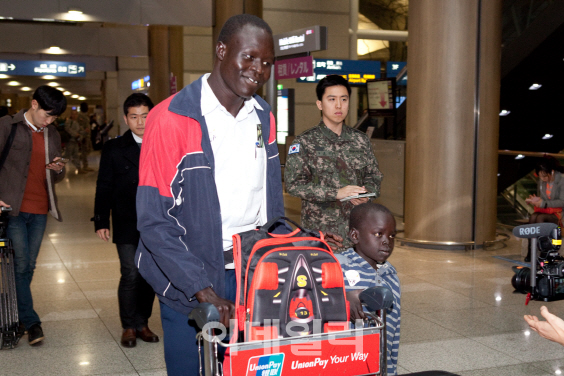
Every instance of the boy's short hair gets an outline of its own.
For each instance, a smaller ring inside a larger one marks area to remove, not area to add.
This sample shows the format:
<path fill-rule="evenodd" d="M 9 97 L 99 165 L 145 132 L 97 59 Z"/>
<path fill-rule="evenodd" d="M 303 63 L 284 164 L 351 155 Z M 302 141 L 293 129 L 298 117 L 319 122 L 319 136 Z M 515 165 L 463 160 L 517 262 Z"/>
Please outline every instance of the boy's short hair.
<path fill-rule="evenodd" d="M 358 228 L 362 222 L 370 212 L 382 212 L 388 214 L 393 218 L 393 215 L 389 209 L 383 205 L 370 202 L 359 204 L 353 208 L 350 214 L 349 225 L 349 229 Z"/>
<path fill-rule="evenodd" d="M 58 116 L 62 114 L 66 109 L 67 105 L 67 100 L 62 92 L 50 86 L 46 85 L 42 85 L 37 88 L 34 93 L 32 99 L 37 101 L 40 108 L 47 112 L 48 115 L 53 116 Z"/>
<path fill-rule="evenodd" d="M 80 105 L 80 111 L 85 114 L 87 114 L 88 110 L 88 103 L 86 102 L 82 102 Z"/>
<path fill-rule="evenodd" d="M 218 42 L 221 42 L 225 44 L 228 44 L 232 37 L 234 35 L 246 25 L 251 25 L 258 28 L 265 30 L 268 34 L 273 35 L 272 31 L 269 25 L 262 19 L 256 16 L 249 14 L 239 14 L 231 17 L 226 21 L 222 28 L 218 37 Z"/>
<path fill-rule="evenodd" d="M 344 86 L 347 90 L 350 98 L 351 92 L 351 87 L 346 79 L 339 75 L 328 75 L 318 82 L 316 89 L 316 92 L 318 100 L 321 101 L 327 87 L 336 86 Z"/>
<path fill-rule="evenodd" d="M 142 93 L 134 93 L 129 96 L 125 101 L 123 107 L 124 112 L 125 116 L 127 116 L 129 108 L 134 107 L 146 106 L 151 110 L 154 106 L 150 98 L 146 95 Z"/>

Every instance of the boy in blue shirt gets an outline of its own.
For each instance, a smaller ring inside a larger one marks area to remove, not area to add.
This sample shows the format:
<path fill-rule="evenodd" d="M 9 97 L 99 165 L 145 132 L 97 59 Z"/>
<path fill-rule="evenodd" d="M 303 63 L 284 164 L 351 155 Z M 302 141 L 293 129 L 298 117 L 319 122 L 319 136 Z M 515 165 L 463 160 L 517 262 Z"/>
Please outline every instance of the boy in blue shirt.
<path fill-rule="evenodd" d="M 391 211 L 382 205 L 371 203 L 365 203 L 354 207 L 350 215 L 349 228 L 349 237 L 355 246 L 336 256 L 342 267 L 347 295 L 350 305 L 351 321 L 366 318 L 358 296 L 365 289 L 375 286 L 386 286 L 392 291 L 394 299 L 393 306 L 387 310 L 387 365 L 388 375 L 397 375 L 397 368 L 400 332 L 400 283 L 395 269 L 387 260 L 393 251 L 396 232 L 396 223 Z"/>

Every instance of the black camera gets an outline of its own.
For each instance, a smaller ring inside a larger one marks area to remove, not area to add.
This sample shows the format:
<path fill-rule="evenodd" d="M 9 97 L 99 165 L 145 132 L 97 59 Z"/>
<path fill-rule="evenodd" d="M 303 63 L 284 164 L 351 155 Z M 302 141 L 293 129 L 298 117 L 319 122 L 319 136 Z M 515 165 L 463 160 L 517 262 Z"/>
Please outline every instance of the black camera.
<path fill-rule="evenodd" d="M 562 242 L 561 233 L 561 228 L 553 224 L 553 228 L 549 231 L 548 235 L 539 236 L 535 239 L 531 239 L 531 247 L 537 247 L 536 252 L 530 252 L 537 257 L 531 257 L 531 268 L 514 266 L 512 269 L 515 273 L 512 279 L 512 284 L 517 292 L 526 293 L 530 293 L 533 300 L 541 300 L 548 301 L 564 299 L 564 257 L 560 256 L 559 251 Z M 532 275 L 534 275 L 535 280 L 531 281 Z"/>

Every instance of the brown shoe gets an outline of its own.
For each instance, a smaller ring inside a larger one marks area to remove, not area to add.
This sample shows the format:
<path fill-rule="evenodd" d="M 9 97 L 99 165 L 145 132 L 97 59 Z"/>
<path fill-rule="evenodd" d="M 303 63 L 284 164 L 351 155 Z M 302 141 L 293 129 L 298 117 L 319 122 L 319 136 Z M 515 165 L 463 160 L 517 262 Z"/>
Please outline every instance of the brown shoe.
<path fill-rule="evenodd" d="M 140 338 L 145 342 L 159 342 L 159 337 L 154 333 L 146 326 L 141 329 L 142 330 L 137 330 L 136 333 L 138 338 Z"/>
<path fill-rule="evenodd" d="M 136 346 L 136 330 L 134 329 L 124 329 L 122 334 L 121 341 L 122 346 L 126 347 L 131 348 Z"/>

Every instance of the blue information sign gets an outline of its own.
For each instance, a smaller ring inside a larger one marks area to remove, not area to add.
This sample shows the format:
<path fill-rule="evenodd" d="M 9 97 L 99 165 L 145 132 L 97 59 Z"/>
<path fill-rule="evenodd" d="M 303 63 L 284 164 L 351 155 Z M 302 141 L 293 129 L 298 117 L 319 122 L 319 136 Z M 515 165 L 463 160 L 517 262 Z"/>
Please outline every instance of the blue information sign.
<path fill-rule="evenodd" d="M 371 80 L 380 78 L 381 63 L 379 61 L 353 60 L 321 59 L 314 59 L 314 74 L 313 76 L 297 78 L 297 82 L 307 82 L 316 83 L 326 76 L 332 74 L 336 74 L 341 75 L 347 79 L 351 85 L 361 85 L 365 84 L 367 80 Z"/>
<path fill-rule="evenodd" d="M 386 77 L 396 77 L 401 70 L 405 67 L 407 63 L 405 62 L 394 62 L 388 61 L 386 65 Z M 396 81 L 396 84 L 399 85 L 405 86 L 407 83 L 407 74 L 404 74 L 400 79 Z"/>
<path fill-rule="evenodd" d="M 51 75 L 59 77 L 85 77 L 85 63 L 73 62 L 51 61 L 19 60 L 0 60 L 0 73 L 5 74 L 20 76 L 24 75 L 29 76 L 36 76 Z"/>

